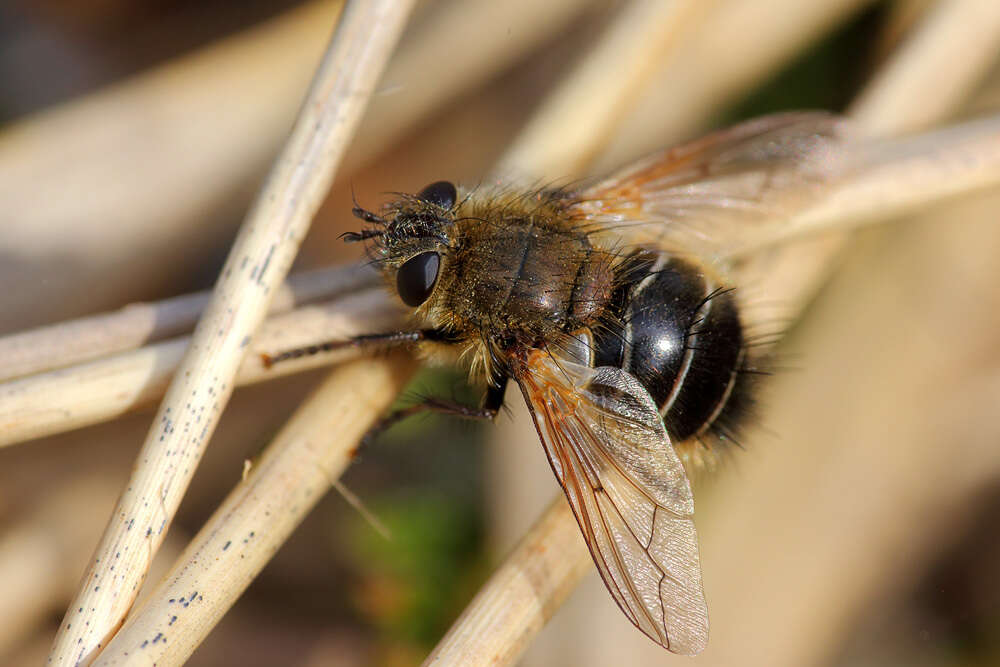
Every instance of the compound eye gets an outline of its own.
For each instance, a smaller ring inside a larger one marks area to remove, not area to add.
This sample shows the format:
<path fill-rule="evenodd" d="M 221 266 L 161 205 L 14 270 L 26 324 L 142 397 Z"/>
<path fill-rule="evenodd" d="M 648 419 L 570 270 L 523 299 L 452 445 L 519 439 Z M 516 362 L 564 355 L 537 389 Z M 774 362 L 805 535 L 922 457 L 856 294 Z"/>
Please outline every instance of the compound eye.
<path fill-rule="evenodd" d="M 417 194 L 417 198 L 445 209 L 451 209 L 455 204 L 457 197 L 456 187 L 451 182 L 445 181 L 438 181 L 427 186 Z"/>
<path fill-rule="evenodd" d="M 424 252 L 411 258 L 401 265 L 397 273 L 397 291 L 402 300 L 407 306 L 416 307 L 425 302 L 430 295 L 436 282 L 440 266 L 440 258 L 436 252 Z"/>

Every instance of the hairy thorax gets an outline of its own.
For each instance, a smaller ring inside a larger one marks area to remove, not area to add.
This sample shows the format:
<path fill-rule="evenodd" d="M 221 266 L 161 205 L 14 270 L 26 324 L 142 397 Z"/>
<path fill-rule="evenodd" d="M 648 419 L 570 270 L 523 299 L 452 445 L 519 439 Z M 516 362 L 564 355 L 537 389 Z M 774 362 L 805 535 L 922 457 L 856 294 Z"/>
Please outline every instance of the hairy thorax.
<path fill-rule="evenodd" d="M 459 328 L 474 330 L 488 337 L 502 334 L 544 338 L 556 331 L 569 331 L 588 326 L 599 317 L 610 297 L 615 277 L 611 254 L 593 246 L 589 237 L 567 221 L 548 211 L 531 213 L 513 213 L 494 220 L 470 219 L 458 223 L 452 249 L 446 260 L 451 266 L 441 274 L 452 282 L 439 291 L 447 300 L 438 305 L 459 320 Z"/>

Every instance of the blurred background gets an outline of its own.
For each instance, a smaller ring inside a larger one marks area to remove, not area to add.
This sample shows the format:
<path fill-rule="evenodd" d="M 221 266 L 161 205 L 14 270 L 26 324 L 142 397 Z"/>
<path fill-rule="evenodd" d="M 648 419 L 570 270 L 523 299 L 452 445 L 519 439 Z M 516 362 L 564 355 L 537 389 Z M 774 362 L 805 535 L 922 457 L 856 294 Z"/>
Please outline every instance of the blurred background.
<path fill-rule="evenodd" d="M 985 193 L 858 232 L 829 265 L 826 279 L 781 345 L 782 371 L 768 382 L 758 423 L 718 469 L 698 476 L 695 493 L 713 638 L 698 663 L 818 665 L 1000 665 L 1000 344 L 999 193 Z M 115 0 L 6 0 L 0 14 L 0 335 L 210 287 L 253 194 L 285 137 L 339 10 L 339 2 L 158 0 L 139 4 Z M 399 425 L 362 453 L 343 480 L 392 535 L 386 540 L 335 492 L 328 495 L 194 655 L 190 664 L 418 665 L 558 489 L 514 394 L 511 413 L 491 428 L 427 416 Z M 885 113 L 879 133 L 916 131 L 997 110 L 1000 18 L 992 0 L 823 0 L 816 2 L 720 0 L 703 2 L 650 66 L 643 88 L 622 99 L 598 151 L 573 169 L 598 174 L 657 148 L 740 119 L 778 110 L 812 108 L 846 111 L 935 31 L 952 36 L 916 65 L 914 95 Z M 349 214 L 353 197 L 371 209 L 393 191 L 412 192 L 437 179 L 479 184 L 533 116 L 633 2 L 558 0 L 547 3 L 427 0 L 420 2 L 305 245 L 295 270 L 359 260 L 360 249 L 337 240 L 357 223 Z M 40 664 L 153 417 L 152 404 L 119 420 L 0 449 L 0 593 L 0 665 Z M 164 570 L 323 373 L 314 371 L 236 391 L 156 563 Z M 684 660 L 660 650 L 629 625 L 593 572 L 529 650 L 525 665 L 665 664 Z M 458 370 L 426 369 L 402 398 L 431 394 L 479 400 Z M 560 143 L 573 152 L 572 125 Z"/>

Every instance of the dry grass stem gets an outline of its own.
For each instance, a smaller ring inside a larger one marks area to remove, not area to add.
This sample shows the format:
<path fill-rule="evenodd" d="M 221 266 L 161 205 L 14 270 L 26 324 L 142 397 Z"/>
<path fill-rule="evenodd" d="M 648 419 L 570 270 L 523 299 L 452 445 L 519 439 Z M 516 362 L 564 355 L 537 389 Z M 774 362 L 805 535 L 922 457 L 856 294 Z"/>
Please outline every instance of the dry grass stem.
<path fill-rule="evenodd" d="M 79 365 L 50 371 L 0 384 L 0 447 L 110 420 L 162 398 L 191 341 L 189 335 Z M 331 339 L 345 339 L 375 330 L 389 330 L 399 325 L 402 314 L 398 305 L 381 289 L 370 289 L 329 303 L 304 307 L 266 321 L 250 346 L 234 380 L 236 386 L 264 381 L 359 356 L 359 349 L 349 348 L 284 362 L 271 369 L 264 368 L 260 356 L 309 345 Z"/>
<path fill-rule="evenodd" d="M 998 115 L 907 138 L 878 142 L 862 148 L 864 163 L 855 174 L 816 205 L 775 226 L 773 232 L 758 235 L 750 244 L 733 244 L 726 254 L 737 256 L 757 251 L 760 247 L 811 234 L 847 229 L 864 224 L 892 219 L 959 195 L 997 186 L 1000 182 L 1000 115 Z"/>
<path fill-rule="evenodd" d="M 839 220 L 845 228 L 903 215 L 940 200 L 996 185 L 998 175 L 996 157 L 1000 117 L 992 117 L 932 132 L 920 137 L 891 139 L 873 148 L 868 156 L 860 158 L 861 171 L 822 201 L 780 227 L 769 237 L 762 235 L 755 246 L 780 243 L 782 239 L 835 230 Z M 959 1 L 948 5 L 948 9 L 929 13 L 916 29 L 917 37 L 905 41 L 876 77 L 860 93 L 850 109 L 853 126 L 866 135 L 876 137 L 893 136 L 943 120 L 955 113 L 974 91 L 982 76 L 981 67 L 970 66 L 948 71 L 948 88 L 940 95 L 938 78 L 924 74 L 928 68 L 948 67 L 956 58 L 975 63 L 993 60 L 1000 45 L 1000 31 L 956 30 L 956 20 L 964 21 L 966 28 L 975 25 L 985 12 L 997 14 L 979 4 Z M 826 247 L 814 246 L 819 253 L 832 257 L 839 249 L 846 237 L 831 238 Z M 928 106 L 913 100 L 934 99 L 934 116 L 927 116 Z M 976 50 L 970 50 L 966 32 L 977 32 L 977 38 L 971 42 Z M 735 250 L 734 255 L 750 253 L 756 248 L 750 246 Z"/>
<path fill-rule="evenodd" d="M 954 108 L 956 99 L 966 99 L 971 84 L 979 83 L 996 61 L 996 46 L 1000 38 L 1000 4 L 992 0 L 950 0 L 937 3 L 911 33 L 896 57 L 879 70 L 874 81 L 852 105 L 850 114 L 874 135 L 885 136 L 923 129 L 948 116 Z M 934 81 L 934 94 L 926 95 L 928 81 Z M 952 55 L 943 59 L 940 54 L 946 51 Z"/>
<path fill-rule="evenodd" d="M 44 312 L 73 312 L 85 294 L 87 303 L 118 303 L 162 281 L 163 273 L 191 261 L 199 246 L 212 246 L 231 233 L 229 222 L 245 210 L 247 184 L 258 181 L 290 126 L 341 3 L 324 1 L 307 5 L 263 25 L 103 90 L 5 126 L 0 134 L 0 210 L 4 210 L 4 223 L 0 228 L 0 245 L 19 261 L 8 262 L 0 274 L 8 291 L 5 315 L 15 321 L 25 319 L 18 314 L 38 312 L 38 300 L 45 300 Z M 132 279 L 123 283 L 110 278 L 126 266 Z"/>
<path fill-rule="evenodd" d="M 193 328 L 211 295 L 208 290 L 151 303 L 131 304 L 119 310 L 87 317 L 0 337 L 0 381 L 67 366 L 125 351 L 189 331 Z M 366 264 L 317 269 L 293 275 L 277 291 L 272 301 L 269 313 L 273 315 L 283 313 L 299 305 L 332 298 L 374 284 L 377 276 Z"/>
<path fill-rule="evenodd" d="M 361 124 L 357 138 L 344 164 L 349 171 L 377 155 L 434 112 L 443 103 L 516 62 L 589 6 L 599 4 L 594 0 L 552 0 L 542 3 L 531 0 L 511 0 L 504 2 L 447 2 L 433 8 L 422 21 L 415 18 L 383 77 L 384 90 L 377 91 L 378 103 L 373 104 Z M 395 104 L 392 97 L 395 87 L 406 87 L 406 104 Z M 447 72 L 447 76 L 428 76 L 428 72 Z M 499 26 L 519 26 L 515 31 L 503 30 Z"/>
<path fill-rule="evenodd" d="M 639 94 L 649 86 L 650 79 L 657 74 L 657 67 L 683 32 L 696 29 L 708 3 L 692 0 L 665 0 L 661 2 L 632 2 L 627 4 L 571 74 L 548 96 L 545 104 L 520 133 L 495 170 L 500 175 L 516 174 L 521 177 L 550 178 L 555 174 L 566 176 L 579 174 L 608 143 L 622 116 L 630 110 Z M 572 127 L 576 139 L 568 142 L 560 128 Z M 614 104 L 600 103 L 607 99 L 614 100 Z"/>
<path fill-rule="evenodd" d="M 169 573 L 129 619 L 98 658 L 96 665 L 108 665 L 134 661 L 165 666 L 182 664 L 228 610 L 319 499 L 324 495 L 350 462 L 355 445 L 375 420 L 386 410 L 413 373 L 413 363 L 402 356 L 358 360 L 339 368 L 305 401 L 251 469 L 247 478 L 238 484 L 181 555 Z"/>
<path fill-rule="evenodd" d="M 312 218 L 332 180 L 334 172 L 410 11 L 410 2 L 373 1 L 348 3 L 317 73 L 294 130 L 246 220 L 141 451 L 134 470 L 56 638 L 50 662 L 57 664 L 85 664 L 92 661 L 117 629 L 130 608 L 234 385 L 233 380 L 253 333 L 265 315 L 271 298 L 284 278 Z"/>
<path fill-rule="evenodd" d="M 770 76 L 793 57 L 851 15 L 869 4 L 872 0 L 827 0 L 823 2 L 802 2 L 798 0 L 729 0 L 712 3 L 700 29 L 686 34 L 664 63 L 654 85 L 640 97 L 636 105 L 622 120 L 615 141 L 594 166 L 596 173 L 603 173 L 638 157 L 649 150 L 674 143 L 707 124 L 722 107 L 733 102 Z"/>
<path fill-rule="evenodd" d="M 929 9 L 937 4 L 937 0 L 898 0 L 887 7 L 884 21 L 876 37 L 876 54 L 883 56 L 893 51 L 905 37 L 911 33 L 914 25 L 925 17 Z"/>
<path fill-rule="evenodd" d="M 592 566 L 590 555 L 567 503 L 561 495 L 541 517 L 483 587 L 423 664 L 468 666 L 513 664 L 574 588 L 576 583 Z"/>

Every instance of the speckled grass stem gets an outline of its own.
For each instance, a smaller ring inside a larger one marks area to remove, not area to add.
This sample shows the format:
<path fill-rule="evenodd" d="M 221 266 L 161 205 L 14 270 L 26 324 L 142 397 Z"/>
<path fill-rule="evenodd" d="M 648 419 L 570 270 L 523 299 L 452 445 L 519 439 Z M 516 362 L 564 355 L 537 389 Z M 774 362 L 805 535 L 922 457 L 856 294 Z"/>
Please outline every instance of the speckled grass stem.
<path fill-rule="evenodd" d="M 192 330 L 212 294 L 209 290 L 154 302 L 131 304 L 119 310 L 69 321 L 0 337 L 0 381 L 65 367 L 141 347 Z M 328 299 L 376 284 L 378 275 L 364 264 L 320 269 L 293 275 L 279 288 L 272 301 L 269 313 L 273 315 L 284 313 L 299 305 Z"/>
<path fill-rule="evenodd" d="M 110 420 L 162 398 L 169 382 L 174 375 L 191 340 L 190 336 L 184 336 L 97 360 L 0 383 L 0 446 L 10 445 Z M 382 288 L 371 288 L 353 295 L 306 307 L 266 320 L 256 336 L 234 379 L 237 386 L 261 382 L 322 365 L 326 365 L 356 357 L 360 350 L 348 348 L 286 362 L 269 369 L 263 367 L 260 355 L 306 346 L 329 339 L 345 339 L 374 330 L 390 330 L 399 326 L 402 312 Z"/>
<path fill-rule="evenodd" d="M 360 359 L 333 370 L 327 380 L 305 401 L 240 483 L 210 518 L 141 608 L 137 609 L 100 656 L 95 664 L 107 666 L 135 660 L 158 665 L 181 665 L 228 610 L 350 462 L 359 439 L 392 402 L 412 374 L 414 364 L 403 356 Z"/>
<path fill-rule="evenodd" d="M 267 312 L 271 298 L 284 278 L 312 218 L 332 180 L 335 170 L 407 18 L 412 3 L 388 0 L 348 1 L 290 138 L 245 221 L 187 351 L 162 404 L 108 526 L 58 632 L 50 657 L 51 664 L 67 665 L 88 664 L 95 659 L 122 622 L 132 604 L 234 386 L 234 377 L 255 331 Z"/>

